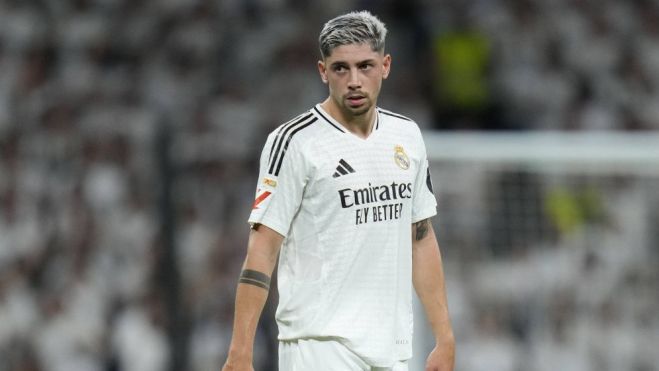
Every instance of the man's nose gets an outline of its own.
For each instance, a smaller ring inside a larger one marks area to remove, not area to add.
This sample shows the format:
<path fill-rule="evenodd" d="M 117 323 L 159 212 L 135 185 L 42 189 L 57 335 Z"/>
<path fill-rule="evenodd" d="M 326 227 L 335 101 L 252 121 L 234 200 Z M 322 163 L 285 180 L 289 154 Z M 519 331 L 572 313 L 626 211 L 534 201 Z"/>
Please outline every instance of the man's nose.
<path fill-rule="evenodd" d="M 355 89 L 361 88 L 361 80 L 359 75 L 359 71 L 356 69 L 351 69 L 349 78 L 348 85 L 349 88 L 354 90 Z"/>

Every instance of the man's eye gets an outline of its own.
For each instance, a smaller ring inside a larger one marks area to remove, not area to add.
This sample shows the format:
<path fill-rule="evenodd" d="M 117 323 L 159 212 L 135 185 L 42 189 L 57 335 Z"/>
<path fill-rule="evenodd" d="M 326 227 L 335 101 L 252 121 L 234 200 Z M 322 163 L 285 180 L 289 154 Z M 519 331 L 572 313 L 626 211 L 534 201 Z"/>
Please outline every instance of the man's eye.
<path fill-rule="evenodd" d="M 361 65 L 360 68 L 360 69 L 365 70 L 370 68 L 373 66 L 370 64 L 363 64 L 365 65 Z"/>
<path fill-rule="evenodd" d="M 344 72 L 346 70 L 345 66 L 336 66 L 334 69 L 335 72 Z"/>

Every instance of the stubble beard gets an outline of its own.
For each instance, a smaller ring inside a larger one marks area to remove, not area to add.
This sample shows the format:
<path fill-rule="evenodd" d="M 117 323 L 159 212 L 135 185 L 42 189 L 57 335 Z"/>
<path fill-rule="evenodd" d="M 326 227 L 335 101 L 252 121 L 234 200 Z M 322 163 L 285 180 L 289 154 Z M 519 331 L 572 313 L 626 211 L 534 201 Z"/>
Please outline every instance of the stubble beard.
<path fill-rule="evenodd" d="M 344 104 L 344 111 L 354 117 L 362 116 L 368 113 L 373 105 L 369 97 L 366 97 L 366 101 L 365 102 L 362 106 L 356 107 L 352 107 L 348 104 Z"/>
<path fill-rule="evenodd" d="M 369 112 L 371 105 L 369 104 L 365 104 L 365 105 L 356 109 L 351 109 L 351 112 L 353 116 L 362 116 Z"/>

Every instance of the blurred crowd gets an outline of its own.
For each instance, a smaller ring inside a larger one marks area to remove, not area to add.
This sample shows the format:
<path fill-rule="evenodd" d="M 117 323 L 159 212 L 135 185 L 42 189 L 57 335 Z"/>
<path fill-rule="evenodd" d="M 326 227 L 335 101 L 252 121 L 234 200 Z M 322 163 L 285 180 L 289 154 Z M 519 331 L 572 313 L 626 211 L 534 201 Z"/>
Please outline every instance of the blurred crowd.
<path fill-rule="evenodd" d="M 440 241 L 444 247 L 450 301 L 458 343 L 457 369 L 475 371 L 499 370 L 568 371 L 601 370 L 655 371 L 659 365 L 656 345 L 659 340 L 659 271 L 655 268 L 659 262 L 659 224 L 656 217 L 659 204 L 659 177 L 642 175 L 626 168 L 606 165 L 606 173 L 584 174 L 582 164 L 568 166 L 558 173 L 550 166 L 519 166 L 469 163 L 457 164 L 438 161 L 433 169 L 439 181 L 440 212 L 438 218 Z"/>
<path fill-rule="evenodd" d="M 254 193 L 257 159 L 268 131 L 325 98 L 326 89 L 316 74 L 317 35 L 325 20 L 351 9 L 370 9 L 384 20 L 390 31 L 387 48 L 393 55 L 393 73 L 385 85 L 380 105 L 415 118 L 424 129 L 484 130 L 653 130 L 659 128 L 659 5 L 653 0 L 616 1 L 560 0 L 380 1 L 218 0 L 0 0 L 0 371 L 165 370 L 178 362 L 181 369 L 197 371 L 217 370 L 224 357 L 230 335 L 234 292 L 248 233 L 246 221 Z M 274 321 L 264 319 L 257 338 L 256 369 L 272 369 Z M 469 266 L 472 258 L 448 254 L 450 263 Z M 603 307 L 598 312 L 601 317 L 613 316 Z M 610 370 L 653 371 L 616 367 Z M 465 289 L 464 295 L 481 295 Z"/>

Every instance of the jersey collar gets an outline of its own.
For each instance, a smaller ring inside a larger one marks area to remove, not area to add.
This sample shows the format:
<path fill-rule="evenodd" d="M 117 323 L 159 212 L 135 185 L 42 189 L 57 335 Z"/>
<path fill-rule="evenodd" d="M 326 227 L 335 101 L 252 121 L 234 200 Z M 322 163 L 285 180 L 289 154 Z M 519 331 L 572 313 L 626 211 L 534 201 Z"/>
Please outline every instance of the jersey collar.
<path fill-rule="evenodd" d="M 320 104 L 316 104 L 312 111 L 321 119 L 342 133 L 351 134 L 344 126 L 337 121 L 322 108 Z M 380 113 L 376 106 L 376 121 L 372 131 L 369 136 L 379 129 L 380 119 Z"/>

